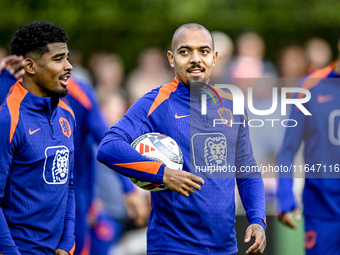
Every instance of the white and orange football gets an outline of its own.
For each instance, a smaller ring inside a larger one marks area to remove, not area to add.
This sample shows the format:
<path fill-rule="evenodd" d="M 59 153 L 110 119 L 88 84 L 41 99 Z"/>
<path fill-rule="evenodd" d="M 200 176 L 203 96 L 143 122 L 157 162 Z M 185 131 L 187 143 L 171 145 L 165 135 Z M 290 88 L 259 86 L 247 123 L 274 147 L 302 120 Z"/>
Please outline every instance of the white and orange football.
<path fill-rule="evenodd" d="M 137 150 L 140 154 L 149 159 L 156 162 L 161 162 L 171 169 L 182 170 L 183 164 L 183 157 L 182 152 L 176 141 L 170 137 L 163 134 L 157 133 L 147 133 L 135 139 L 130 145 Z M 139 180 L 135 178 L 130 178 L 134 184 L 140 188 L 150 191 L 159 191 L 167 189 L 166 184 L 154 184 L 150 182 L 146 182 Z"/>

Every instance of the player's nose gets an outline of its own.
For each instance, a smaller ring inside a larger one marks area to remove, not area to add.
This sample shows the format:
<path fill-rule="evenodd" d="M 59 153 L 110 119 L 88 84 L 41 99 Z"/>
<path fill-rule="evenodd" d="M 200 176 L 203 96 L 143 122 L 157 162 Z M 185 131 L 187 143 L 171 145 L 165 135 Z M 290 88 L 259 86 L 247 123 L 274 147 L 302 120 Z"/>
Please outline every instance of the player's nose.
<path fill-rule="evenodd" d="M 199 55 L 198 51 L 194 50 L 191 55 L 191 57 L 190 62 L 193 63 L 201 63 L 201 59 Z"/>

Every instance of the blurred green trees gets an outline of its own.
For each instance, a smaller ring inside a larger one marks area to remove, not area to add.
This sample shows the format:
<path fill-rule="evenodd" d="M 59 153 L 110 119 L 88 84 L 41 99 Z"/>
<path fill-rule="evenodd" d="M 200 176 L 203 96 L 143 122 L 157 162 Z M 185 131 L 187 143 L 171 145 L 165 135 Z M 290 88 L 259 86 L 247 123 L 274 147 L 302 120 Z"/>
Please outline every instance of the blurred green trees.
<path fill-rule="evenodd" d="M 328 40 L 336 51 L 337 30 L 340 24 L 340 1 L 334 0 L 212 0 L 86 0 L 79 1 L 65 0 L 0 0 L 0 44 L 9 50 L 9 43 L 14 33 L 22 24 L 36 20 L 41 21 L 47 20 L 64 28 L 70 37 L 69 46 L 78 49 L 86 56 L 91 52 L 97 50 L 107 50 L 119 53 L 124 58 L 128 70 L 135 65 L 136 57 L 140 50 L 149 46 L 159 46 L 165 50 L 168 49 L 172 34 L 179 25 L 188 22 L 199 22 L 211 30 L 221 30 L 227 32 L 233 39 L 242 31 L 252 30 L 260 33 L 265 39 L 267 46 L 266 56 L 271 60 L 275 60 L 281 47 L 292 43 L 303 43 L 312 36 L 319 36 Z"/>

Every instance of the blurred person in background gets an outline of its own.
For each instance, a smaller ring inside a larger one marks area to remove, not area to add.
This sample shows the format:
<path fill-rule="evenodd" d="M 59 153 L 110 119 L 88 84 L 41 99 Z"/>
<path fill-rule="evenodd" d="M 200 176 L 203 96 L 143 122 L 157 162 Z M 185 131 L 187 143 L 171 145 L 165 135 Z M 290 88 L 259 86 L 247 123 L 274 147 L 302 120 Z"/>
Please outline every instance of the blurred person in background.
<path fill-rule="evenodd" d="M 119 93 L 119 91 L 112 91 L 112 92 L 105 94 L 101 94 L 99 95 L 100 103 L 102 110 L 103 113 L 110 126 L 112 126 L 116 124 L 120 119 L 122 119 L 128 108 L 128 100 L 125 96 L 124 94 Z"/>
<path fill-rule="evenodd" d="M 73 79 L 69 87 L 69 92 L 70 98 L 66 98 L 75 112 L 77 123 L 77 134 L 75 144 L 75 152 L 76 154 L 75 167 L 76 208 L 76 238 L 77 244 L 75 252 L 76 255 L 88 254 L 91 250 L 100 249 L 100 247 L 91 247 L 91 241 L 92 229 L 94 220 L 93 213 L 93 209 L 97 203 L 94 195 L 95 181 L 98 169 L 98 165 L 95 159 L 95 153 L 96 147 L 102 138 L 108 127 L 108 123 L 103 114 L 97 96 L 96 92 L 92 85 L 86 82 L 87 78 L 83 76 L 83 72 L 80 72 L 77 81 Z M 95 76 L 95 80 L 101 82 L 110 80 L 113 82 L 115 76 L 110 76 L 116 74 L 111 68 L 112 66 L 108 54 L 98 54 L 94 57 L 97 62 L 92 63 L 91 67 L 96 68 L 94 72 Z M 79 65 L 79 58 L 73 58 Z M 77 70 L 85 70 L 80 65 Z M 104 74 L 100 76 L 99 69 Z"/>
<path fill-rule="evenodd" d="M 104 165 L 98 162 L 97 167 L 95 187 L 95 194 L 96 200 L 90 211 L 90 216 L 92 228 L 91 235 L 91 255 L 97 255 L 118 254 L 117 245 L 128 226 L 127 224 L 131 225 L 131 220 L 133 220 L 134 228 L 138 227 L 143 227 L 147 225 L 150 210 L 146 196 L 131 182 L 129 178 L 115 172 Z M 128 105 L 127 101 L 120 93 L 111 91 L 112 92 L 100 95 L 100 102 L 104 116 L 110 126 L 115 124 L 125 115 Z M 128 246 L 141 247 L 139 255 L 145 251 L 145 232 L 137 239 L 135 238 Z M 120 247 L 121 254 L 125 249 L 127 255 L 132 255 L 131 249 L 128 251 L 125 243 L 125 247 Z"/>
<path fill-rule="evenodd" d="M 212 34 L 213 37 L 216 50 L 219 52 L 218 56 L 218 60 L 217 60 L 211 75 L 211 78 L 212 84 L 222 84 L 229 83 L 228 78 L 227 80 L 227 75 L 230 63 L 230 60 L 232 56 L 234 51 L 234 47 L 232 39 L 225 33 L 221 31 L 213 31 Z"/>
<path fill-rule="evenodd" d="M 278 62 L 280 78 L 280 87 L 295 87 L 299 80 L 303 77 L 308 73 L 309 63 L 305 49 L 297 45 L 292 45 L 284 48 L 280 51 Z M 287 97 L 291 97 L 294 95 L 288 94 Z"/>
<path fill-rule="evenodd" d="M 119 55 L 114 53 L 102 52 L 96 52 L 91 54 L 89 62 L 90 69 L 93 75 L 94 79 L 94 83 L 96 90 L 99 95 L 99 97 L 104 96 L 107 94 L 111 94 L 114 92 L 123 93 L 122 85 L 124 76 L 124 65 L 123 61 Z"/>
<path fill-rule="evenodd" d="M 83 81 L 79 81 L 74 78 L 69 79 L 68 96 L 62 99 L 71 106 L 75 114 L 76 122 L 75 153 L 74 176 L 74 180 L 76 196 L 76 223 L 75 227 L 76 247 L 74 254 L 83 254 L 90 249 L 90 231 L 87 222 L 87 214 L 93 199 L 95 170 L 95 153 L 93 149 L 93 145 L 100 142 L 108 126 L 101 111 L 96 94 L 92 86 Z"/>
<path fill-rule="evenodd" d="M 311 72 L 316 70 L 327 66 L 330 62 L 332 58 L 332 51 L 330 46 L 328 42 L 321 38 L 310 38 L 306 44 L 305 49 L 309 63 L 308 72 Z"/>
<path fill-rule="evenodd" d="M 304 48 L 301 47 L 297 45 L 293 45 L 284 48 L 281 50 L 278 63 L 279 68 L 279 72 L 280 78 L 289 78 L 300 79 L 307 74 L 309 67 L 308 65 L 309 63 L 306 52 L 305 52 Z"/>
<path fill-rule="evenodd" d="M 88 69 L 83 66 L 83 62 L 82 53 L 77 49 L 73 48 L 69 51 L 72 52 L 72 53 L 69 58 L 73 66 L 72 75 L 76 80 L 82 82 L 86 85 L 92 85 L 92 78 L 90 73 Z"/>
<path fill-rule="evenodd" d="M 257 81 L 254 85 L 254 104 L 257 109 L 269 109 L 273 102 L 272 93 L 272 89 L 291 86 L 295 87 L 298 80 L 306 74 L 308 66 L 307 58 L 303 48 L 296 45 L 295 45 L 282 48 L 279 58 L 278 63 L 280 79 L 271 78 L 257 79 Z M 259 128 L 255 127 L 250 129 L 250 134 L 254 147 L 258 149 L 253 152 L 258 164 L 262 164 L 268 166 L 275 166 L 276 162 L 276 158 L 281 146 L 284 135 L 284 129 L 281 124 L 269 125 L 265 122 L 266 119 L 283 120 L 279 109 L 274 112 L 270 115 L 262 116 L 256 116 L 248 114 L 254 118 L 263 120 L 266 124 Z M 277 182 L 274 175 L 266 174 L 264 176 L 264 180 L 266 195 L 266 208 L 268 214 L 276 216 L 277 212 Z M 280 105 L 280 94 L 278 91 L 278 105 Z"/>
<path fill-rule="evenodd" d="M 252 98 L 254 107 L 257 109 L 266 109 L 270 108 L 272 101 L 272 88 L 277 85 L 277 71 L 275 66 L 270 62 L 264 59 L 265 49 L 265 44 L 263 39 L 257 33 L 251 32 L 247 32 L 238 36 L 236 43 L 237 54 L 231 62 L 228 72 L 230 82 L 240 88 L 243 92 L 247 101 L 248 95 L 248 88 L 253 88 L 253 93 Z M 257 139 L 262 145 L 266 142 L 270 144 L 272 143 L 272 138 L 266 134 L 265 128 L 253 128 L 250 132 L 252 139 L 255 137 L 262 137 L 265 139 Z M 255 116 L 249 111 L 249 118 L 259 118 L 264 116 Z M 254 145 L 257 149 L 263 146 L 257 146 L 256 140 Z"/>
<path fill-rule="evenodd" d="M 4 58 L 9 55 L 7 51 L 4 47 L 0 46 L 0 60 Z"/>
<path fill-rule="evenodd" d="M 269 61 L 264 59 L 265 49 L 265 44 L 262 38 L 257 34 L 253 32 L 247 32 L 240 35 L 236 40 L 236 46 L 237 54 L 232 61 L 230 65 L 229 73 L 228 74 L 230 78 L 232 83 L 240 87 L 244 93 L 246 92 L 248 87 L 253 86 L 252 81 L 250 80 L 243 80 L 238 78 L 258 78 L 277 77 L 277 71 L 275 66 Z"/>
<path fill-rule="evenodd" d="M 297 165 L 296 170 L 306 175 L 303 196 L 303 211 L 305 222 L 305 249 L 307 255 L 331 255 L 340 254 L 340 240 L 339 236 L 340 224 L 340 180 L 337 172 L 339 168 L 340 142 L 340 100 L 340 55 L 338 55 L 337 62 L 306 75 L 299 83 L 299 87 L 307 89 L 311 92 L 311 99 L 303 105 L 312 115 L 305 115 L 296 107 L 292 107 L 290 117 L 298 123 L 295 127 L 287 128 L 281 149 L 277 158 L 277 165 L 291 167 L 295 156 L 302 142 L 304 142 L 304 158 L 305 162 L 300 170 Z M 300 211 L 293 192 L 293 180 L 291 172 L 284 173 L 280 171 L 280 177 L 278 181 L 279 213 L 278 217 L 281 222 L 291 228 L 296 228 L 291 212 L 295 212 L 296 218 L 300 218 Z M 297 94 L 294 98 L 303 98 L 305 94 Z M 338 46 L 340 52 L 340 34 L 339 32 Z"/>
<path fill-rule="evenodd" d="M 141 52 L 138 58 L 138 66 L 128 75 L 127 82 L 126 86 L 130 97 L 130 104 L 134 103 L 138 99 L 148 92 L 157 87 L 166 80 L 170 80 L 173 76 L 173 72 L 168 67 L 166 64 L 166 59 L 159 48 L 147 48 Z"/>
<path fill-rule="evenodd" d="M 71 106 L 75 113 L 77 126 L 76 127 L 75 150 L 75 164 L 74 168 L 76 199 L 76 244 L 75 254 L 83 255 L 90 251 L 94 254 L 105 254 L 100 252 L 106 247 L 98 245 L 92 246 L 91 245 L 93 223 L 96 219 L 90 209 L 96 206 L 94 191 L 96 177 L 99 170 L 95 158 L 96 148 L 108 128 L 108 122 L 105 116 L 104 116 L 95 91 L 92 85 L 76 78 L 71 78 L 69 82 L 68 93 L 64 100 Z M 131 213 L 131 217 L 138 217 L 139 210 L 135 204 L 139 202 L 133 197 L 128 200 L 127 206 Z M 134 185 L 125 177 L 118 179 L 123 183 L 124 191 L 127 193 L 134 191 Z M 120 107 L 124 107 L 124 103 L 118 98 L 111 97 L 109 101 L 111 104 L 116 102 L 116 110 Z M 107 69 L 105 66 L 101 66 L 105 72 Z M 103 62 L 110 67 L 110 62 Z M 119 117 L 124 112 L 121 109 Z M 113 103 L 111 100 L 118 100 Z M 105 74 L 109 74 L 108 70 Z M 103 73 L 102 77 L 106 77 Z"/>
<path fill-rule="evenodd" d="M 280 52 L 278 62 L 279 71 L 280 77 L 278 87 L 282 88 L 285 87 L 295 87 L 301 79 L 303 77 L 307 74 L 308 70 L 308 59 L 304 48 L 298 45 L 291 45 L 283 48 Z M 276 164 L 277 155 L 281 147 L 284 135 L 284 128 L 281 126 L 277 133 L 272 135 L 278 143 L 275 143 L 275 149 L 272 154 L 272 160 L 274 160 L 274 164 Z M 304 184 L 303 178 L 300 178 L 295 181 L 294 185 L 294 189 L 295 193 L 300 200 Z M 304 164 L 302 147 L 295 155 L 294 164 Z M 273 194 L 275 194 L 277 199 L 277 181 L 272 185 Z M 277 215 L 277 204 L 275 204 L 275 211 L 274 215 Z M 291 97 L 294 95 L 291 93 L 286 96 Z M 277 118 L 282 118 L 282 116 L 277 116 Z M 290 107 L 287 111 L 289 112 Z"/>
<path fill-rule="evenodd" d="M 277 86 L 277 69 L 275 65 L 269 61 L 265 59 L 265 43 L 262 37 L 258 34 L 254 32 L 246 32 L 239 35 L 236 40 L 236 56 L 232 59 L 227 73 L 227 77 L 230 82 L 240 88 L 243 91 L 246 103 L 249 97 L 248 88 L 252 88 L 252 102 L 255 109 L 262 110 L 269 109 L 273 101 L 272 94 L 272 89 Z M 277 129 L 277 124 L 274 128 L 265 119 L 277 119 L 279 115 L 277 111 L 269 116 L 256 115 L 249 111 L 248 114 L 249 120 L 256 119 L 266 124 L 260 127 L 254 127 L 250 126 L 250 138 L 254 147 L 258 149 L 254 150 L 254 157 L 259 165 L 273 165 L 275 162 L 275 157 L 282 139 L 278 134 L 280 133 Z M 272 176 L 264 175 L 263 181 L 265 185 L 267 213 L 275 213 L 275 204 L 271 203 L 274 201 L 276 186 L 275 188 L 276 181 Z M 237 205 L 238 211 L 243 211 L 240 199 L 237 199 Z"/>

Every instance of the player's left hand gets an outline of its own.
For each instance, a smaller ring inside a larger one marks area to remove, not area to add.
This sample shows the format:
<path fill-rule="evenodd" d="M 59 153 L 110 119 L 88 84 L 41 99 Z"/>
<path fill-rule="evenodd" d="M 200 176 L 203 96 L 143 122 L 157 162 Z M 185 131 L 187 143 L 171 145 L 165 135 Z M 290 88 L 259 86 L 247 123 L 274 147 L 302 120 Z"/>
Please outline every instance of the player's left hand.
<path fill-rule="evenodd" d="M 56 250 L 55 255 L 69 255 L 69 253 L 65 250 L 59 248 L 57 249 Z"/>
<path fill-rule="evenodd" d="M 247 243 L 249 242 L 251 238 L 255 238 L 255 240 L 254 244 L 250 247 L 248 249 L 246 252 L 246 254 L 262 254 L 266 246 L 266 237 L 264 228 L 261 225 L 257 224 L 251 224 L 247 229 L 246 231 L 245 238 L 244 242 Z"/>

